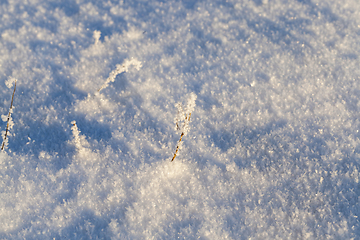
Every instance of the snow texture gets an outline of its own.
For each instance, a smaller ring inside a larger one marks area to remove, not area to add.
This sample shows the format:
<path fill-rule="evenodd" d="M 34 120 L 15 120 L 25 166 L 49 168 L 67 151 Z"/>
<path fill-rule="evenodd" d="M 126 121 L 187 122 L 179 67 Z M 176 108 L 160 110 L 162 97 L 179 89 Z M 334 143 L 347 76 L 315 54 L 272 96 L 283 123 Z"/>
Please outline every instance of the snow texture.
<path fill-rule="evenodd" d="M 0 115 L 8 116 L 14 79 L 18 80 L 13 106 L 11 135 L 6 149 L 0 152 L 0 239 L 307 239 L 360 239 L 360 110 L 360 5 L 358 0 L 167 0 L 98 1 L 90 0 L 0 0 Z M 181 154 L 171 162 L 180 134 L 173 129 L 179 101 L 184 104 L 184 112 L 192 112 L 189 132 L 182 140 Z M 5 131 L 7 122 L 0 122 L 0 131 Z"/>

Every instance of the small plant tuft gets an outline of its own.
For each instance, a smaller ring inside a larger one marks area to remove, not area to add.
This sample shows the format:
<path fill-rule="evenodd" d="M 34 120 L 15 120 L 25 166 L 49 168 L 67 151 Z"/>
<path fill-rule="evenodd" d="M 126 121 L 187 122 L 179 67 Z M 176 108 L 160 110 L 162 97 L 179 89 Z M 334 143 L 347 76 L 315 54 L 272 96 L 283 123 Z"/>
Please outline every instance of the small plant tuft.
<path fill-rule="evenodd" d="M 185 109 L 184 110 L 181 104 L 182 103 L 177 103 L 176 106 L 178 110 L 177 115 L 174 120 L 175 120 L 175 130 L 179 132 L 181 132 L 180 138 L 177 145 L 175 152 L 171 161 L 172 163 L 176 157 L 180 148 L 181 148 L 182 140 L 183 136 L 187 135 L 187 134 L 189 130 L 189 126 L 191 114 L 194 110 L 196 104 L 195 103 L 197 96 L 193 93 L 191 93 L 188 99 L 187 104 Z"/>

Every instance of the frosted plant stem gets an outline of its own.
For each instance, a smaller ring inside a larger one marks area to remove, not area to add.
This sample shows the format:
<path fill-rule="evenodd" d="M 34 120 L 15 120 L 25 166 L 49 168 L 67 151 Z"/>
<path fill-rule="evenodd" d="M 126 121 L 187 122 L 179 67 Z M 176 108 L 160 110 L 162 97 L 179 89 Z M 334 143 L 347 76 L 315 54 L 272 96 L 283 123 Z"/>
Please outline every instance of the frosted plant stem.
<path fill-rule="evenodd" d="M 178 143 L 176 150 L 172 159 L 171 162 L 176 158 L 178 150 L 179 150 L 180 144 L 182 140 L 182 139 L 185 134 L 186 133 L 182 132 L 179 140 Z M 186 124 L 186 120 L 189 124 L 190 120 L 191 114 L 190 112 L 188 118 L 186 116 L 185 121 Z M 178 128 L 179 128 L 178 123 L 176 123 L 177 127 Z"/>
<path fill-rule="evenodd" d="M 182 138 L 184 135 L 184 133 L 182 133 L 179 140 L 176 150 L 172 159 L 171 162 L 176 158 L 178 150 L 179 150 L 180 143 L 182 139 Z"/>
<path fill-rule="evenodd" d="M 12 93 L 12 98 L 10 107 L 7 120 L 7 125 L 5 133 L 3 140 L 2 147 L 1 146 L 1 151 L 5 150 L 4 149 L 7 138 L 7 136 L 9 129 L 9 125 L 12 109 L 14 96 L 16 88 L 16 81 L 15 79 L 13 94 Z"/>
<path fill-rule="evenodd" d="M 111 72 L 105 82 L 97 91 L 98 94 L 100 91 L 108 86 L 110 82 L 114 82 L 117 75 L 120 74 L 124 72 L 128 72 L 128 70 L 131 65 L 135 66 L 135 67 L 138 71 L 142 66 L 141 62 L 135 59 L 131 59 L 131 60 L 126 59 L 122 65 L 118 64 L 116 65 L 116 69 Z"/>
<path fill-rule="evenodd" d="M 181 142 L 184 135 L 185 136 L 189 131 L 189 126 L 191 114 L 194 110 L 195 106 L 195 102 L 197 97 L 194 93 L 191 93 L 188 98 L 187 104 L 185 108 L 186 109 L 183 109 L 181 103 L 176 104 L 176 106 L 178 110 L 177 114 L 174 120 L 175 120 L 175 130 L 182 133 L 181 134 L 181 135 L 176 148 L 175 152 L 171 161 L 172 163 L 176 157 L 181 146 Z"/>

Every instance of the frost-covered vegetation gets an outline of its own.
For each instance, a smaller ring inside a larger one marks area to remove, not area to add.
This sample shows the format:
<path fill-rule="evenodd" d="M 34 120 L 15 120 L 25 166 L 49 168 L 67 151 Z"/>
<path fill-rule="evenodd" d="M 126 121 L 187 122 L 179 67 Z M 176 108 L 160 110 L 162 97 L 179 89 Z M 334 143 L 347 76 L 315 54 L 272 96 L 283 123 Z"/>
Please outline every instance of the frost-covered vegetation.
<path fill-rule="evenodd" d="M 168 0 L 108 0 L 104 1 L 86 0 L 0 0 L 0 111 L 2 116 L 1 131 L 6 130 L 14 78 L 17 82 L 11 117 L 11 126 L 5 150 L 0 152 L 0 239 L 283 239 L 360 239 L 360 187 L 359 182 L 360 160 L 360 5 L 358 0 Z M 174 119 L 178 114 L 177 103 L 187 105 L 188 99 L 196 101 L 175 121 L 183 123 L 174 132 Z M 172 161 L 180 136 L 185 131 L 176 159 Z M 191 111 L 191 123 L 186 121 Z"/>

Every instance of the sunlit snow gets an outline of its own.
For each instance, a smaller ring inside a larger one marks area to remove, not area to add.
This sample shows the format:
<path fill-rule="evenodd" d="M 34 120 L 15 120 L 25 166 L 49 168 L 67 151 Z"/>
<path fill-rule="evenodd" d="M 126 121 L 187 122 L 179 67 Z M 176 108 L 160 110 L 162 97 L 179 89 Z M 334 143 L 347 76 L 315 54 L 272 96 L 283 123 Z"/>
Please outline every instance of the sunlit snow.
<path fill-rule="evenodd" d="M 27 0 L 0 0 L 0 132 L 4 138 L 15 78 L 17 82 L 5 151 L 0 151 L 0 239 L 283 239 L 360 239 L 360 68 L 360 4 L 358 0 L 135 0 Z M 183 136 L 176 158 L 171 162 L 178 145 L 180 136 Z"/>

